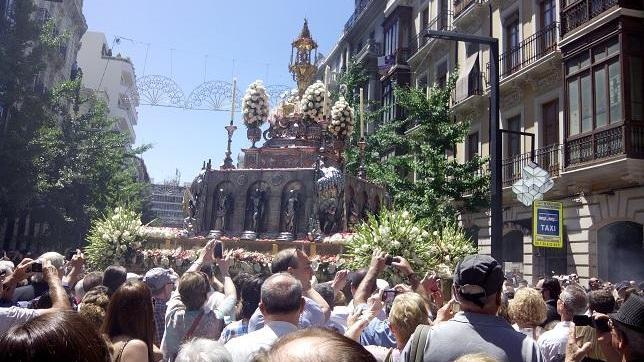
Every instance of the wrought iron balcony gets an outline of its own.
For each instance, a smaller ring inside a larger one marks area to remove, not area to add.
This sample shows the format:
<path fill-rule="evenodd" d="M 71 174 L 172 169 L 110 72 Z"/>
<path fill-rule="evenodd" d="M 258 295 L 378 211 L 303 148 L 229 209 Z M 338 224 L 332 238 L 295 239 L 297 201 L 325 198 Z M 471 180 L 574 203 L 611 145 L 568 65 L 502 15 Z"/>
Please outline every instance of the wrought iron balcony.
<path fill-rule="evenodd" d="M 473 4 L 480 3 L 478 4 L 483 3 L 484 0 L 454 0 L 453 5 L 454 13 L 454 17 L 457 17 L 467 9 Z"/>
<path fill-rule="evenodd" d="M 622 155 L 632 158 L 644 158 L 644 124 L 636 123 L 631 124 L 615 126 L 611 128 L 590 134 L 577 137 L 568 140 L 565 147 L 566 163 L 566 167 L 570 167 Z"/>
<path fill-rule="evenodd" d="M 454 105 L 458 104 L 464 101 L 470 97 L 477 95 L 479 96 L 485 94 L 484 73 L 478 70 L 479 69 L 474 69 L 467 77 L 467 81 L 464 80 L 463 86 L 467 86 L 467 89 L 463 90 L 459 90 L 459 83 L 452 93 L 452 100 Z"/>
<path fill-rule="evenodd" d="M 535 161 L 538 165 L 549 173 L 551 177 L 559 176 L 562 166 L 560 161 L 562 146 L 561 144 L 553 144 L 535 150 Z M 502 177 L 504 187 L 509 187 L 522 177 L 522 169 L 531 159 L 531 152 L 521 154 L 502 160 Z"/>
<path fill-rule="evenodd" d="M 345 33 L 346 32 L 350 31 L 360 17 L 366 9 L 373 1 L 374 0 L 361 0 L 356 6 L 356 7 L 353 13 L 345 24 L 344 29 Z"/>
<path fill-rule="evenodd" d="M 561 14 L 561 20 L 562 26 L 561 31 L 562 37 L 569 32 L 588 22 L 605 11 L 615 6 L 619 5 L 625 0 L 580 0 L 576 1 L 572 0 L 560 0 Z"/>
<path fill-rule="evenodd" d="M 381 43 L 371 39 L 356 53 L 355 57 L 358 62 L 369 56 L 375 57 L 382 56 L 382 50 Z"/>
<path fill-rule="evenodd" d="M 559 23 L 553 23 L 527 38 L 516 47 L 512 48 L 501 54 L 499 58 L 500 64 L 500 78 L 506 77 L 536 62 L 548 54 L 556 50 L 559 37 Z"/>
<path fill-rule="evenodd" d="M 417 47 L 415 51 L 419 50 L 431 40 L 424 35 L 426 30 L 452 30 L 453 11 L 443 11 L 432 19 L 416 36 L 411 43 Z"/>

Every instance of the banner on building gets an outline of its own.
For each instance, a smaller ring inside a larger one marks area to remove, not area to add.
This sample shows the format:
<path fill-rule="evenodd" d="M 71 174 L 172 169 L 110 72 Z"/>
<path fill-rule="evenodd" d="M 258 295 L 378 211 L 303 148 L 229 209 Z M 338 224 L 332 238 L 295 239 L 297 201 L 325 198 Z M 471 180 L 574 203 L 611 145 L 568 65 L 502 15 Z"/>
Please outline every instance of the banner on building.
<path fill-rule="evenodd" d="M 563 208 L 562 203 L 558 202 L 540 201 L 534 201 L 533 208 L 533 245 L 537 247 L 563 248 Z"/>

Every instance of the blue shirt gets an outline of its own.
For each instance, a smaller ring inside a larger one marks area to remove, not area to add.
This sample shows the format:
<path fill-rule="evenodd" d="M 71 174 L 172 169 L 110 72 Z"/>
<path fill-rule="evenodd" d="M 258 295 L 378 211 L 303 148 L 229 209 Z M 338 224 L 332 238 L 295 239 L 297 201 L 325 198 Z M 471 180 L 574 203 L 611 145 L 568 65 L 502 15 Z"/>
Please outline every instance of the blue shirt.
<path fill-rule="evenodd" d="M 220 344 L 224 344 L 231 339 L 244 335 L 248 333 L 248 322 L 244 322 L 243 320 L 238 320 L 240 321 L 235 321 L 227 325 L 221 333 L 219 340 Z"/>
<path fill-rule="evenodd" d="M 360 337 L 360 341 L 361 345 L 365 346 L 370 345 L 375 345 L 385 347 L 395 347 L 397 346 L 395 337 L 392 332 L 386 320 L 381 320 L 375 317 L 364 329 Z"/>

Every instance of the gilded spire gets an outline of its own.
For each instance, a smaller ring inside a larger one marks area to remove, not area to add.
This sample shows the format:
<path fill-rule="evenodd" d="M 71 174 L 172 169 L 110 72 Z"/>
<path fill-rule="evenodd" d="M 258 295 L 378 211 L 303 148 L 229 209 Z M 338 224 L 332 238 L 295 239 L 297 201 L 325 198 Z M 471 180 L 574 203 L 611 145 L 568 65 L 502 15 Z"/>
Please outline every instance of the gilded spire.
<path fill-rule="evenodd" d="M 308 22 L 306 18 L 305 17 L 303 27 L 300 34 L 299 38 L 301 39 L 303 38 L 307 38 L 311 39 L 311 36 L 310 31 L 308 27 Z"/>
<path fill-rule="evenodd" d="M 300 96 L 302 96 L 305 90 L 312 82 L 318 67 L 314 64 L 317 57 L 317 44 L 312 38 L 308 25 L 307 19 L 305 17 L 304 22 L 299 38 L 292 42 L 292 48 L 291 62 L 288 70 L 293 74 L 293 78 L 297 81 Z M 313 50 L 316 53 L 312 54 Z"/>

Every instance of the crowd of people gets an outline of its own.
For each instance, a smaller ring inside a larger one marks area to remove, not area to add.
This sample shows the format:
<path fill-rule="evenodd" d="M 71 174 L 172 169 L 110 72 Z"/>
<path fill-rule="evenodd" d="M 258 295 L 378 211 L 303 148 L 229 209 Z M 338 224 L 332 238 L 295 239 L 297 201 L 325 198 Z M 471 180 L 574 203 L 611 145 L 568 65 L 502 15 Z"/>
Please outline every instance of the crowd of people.
<path fill-rule="evenodd" d="M 374 251 L 370 265 L 362 270 L 338 270 L 332 282 L 317 282 L 308 256 L 299 249 L 282 250 L 273 257 L 270 275 L 230 274 L 231 255 L 215 258 L 216 240 L 210 240 L 186 272 L 179 276 L 172 269 L 154 268 L 141 275 L 130 273 L 122 266 L 114 265 L 101 272 L 85 270 L 84 256 L 80 250 L 65 257 L 53 251 L 34 258 L 0 259 L 0 361 L 196 361 L 200 362 L 223 361 L 410 361 L 644 361 L 644 300 L 641 283 L 626 281 L 613 284 L 593 278 L 583 287 L 576 275 L 541 279 L 533 288 L 524 280 L 506 277 L 499 262 L 492 257 L 481 255 L 468 256 L 457 264 L 450 285 L 432 272 L 420 277 L 404 258 Z M 404 284 L 391 286 L 381 277 L 388 267 L 406 279 Z"/>

